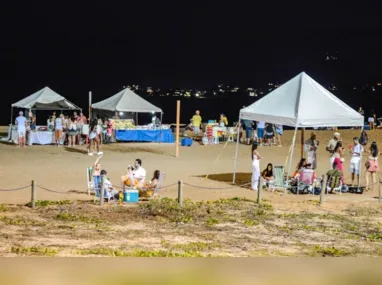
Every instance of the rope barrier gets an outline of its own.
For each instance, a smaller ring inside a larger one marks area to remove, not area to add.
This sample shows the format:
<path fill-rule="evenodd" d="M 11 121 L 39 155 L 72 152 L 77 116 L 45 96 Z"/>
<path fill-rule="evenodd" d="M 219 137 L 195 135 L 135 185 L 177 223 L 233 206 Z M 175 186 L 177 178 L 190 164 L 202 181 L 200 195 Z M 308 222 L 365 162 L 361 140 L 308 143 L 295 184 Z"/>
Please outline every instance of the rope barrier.
<path fill-rule="evenodd" d="M 230 189 L 246 186 L 251 184 L 251 182 L 239 185 L 232 186 L 228 187 L 207 187 L 195 185 L 184 182 L 183 184 L 186 185 L 196 188 L 204 189 L 215 190 L 219 190 Z"/>
<path fill-rule="evenodd" d="M 202 189 L 216 190 L 233 189 L 235 188 L 247 186 L 251 184 L 251 182 L 246 183 L 238 185 L 234 185 L 227 187 L 209 187 L 196 185 L 185 182 L 183 182 L 183 184 L 191 187 Z M 8 189 L 0 189 L 0 192 L 6 192 L 17 191 L 27 189 L 31 187 L 30 185 L 26 185 L 21 187 Z M 63 191 L 58 191 L 47 188 L 40 185 L 35 186 L 39 188 L 49 192 L 61 194 L 70 194 L 70 191 L 62 192 Z M 167 185 L 159 187 L 159 189 L 163 189 L 178 185 L 178 182 Z M 361 186 L 365 188 L 372 186 L 377 185 L 381 182 L 378 181 L 376 182 L 371 183 Z M 283 184 L 285 185 L 271 184 L 275 187 L 286 187 L 291 185 Z M 115 188 L 119 189 L 123 189 L 123 187 L 115 185 L 111 185 Z M 146 189 L 152 189 L 148 187 L 142 187 L 141 189 L 145 190 Z M 356 184 L 354 187 L 358 187 Z"/>
<path fill-rule="evenodd" d="M 46 188 L 39 185 L 37 185 L 35 186 L 49 192 L 61 194 L 69 194 L 69 191 L 65 192 L 57 191 Z"/>
<path fill-rule="evenodd" d="M 168 185 L 159 187 L 160 190 L 163 189 L 171 187 L 176 185 L 179 183 L 175 183 Z M 145 190 L 152 189 L 151 187 L 140 187 L 140 189 Z M 124 188 L 120 186 L 112 185 L 113 188 L 122 189 Z"/>
<path fill-rule="evenodd" d="M 0 192 L 4 192 L 2 191 L 6 192 L 15 191 L 21 190 L 32 187 L 29 185 L 27 185 L 22 187 L 10 189 L 0 189 Z"/>

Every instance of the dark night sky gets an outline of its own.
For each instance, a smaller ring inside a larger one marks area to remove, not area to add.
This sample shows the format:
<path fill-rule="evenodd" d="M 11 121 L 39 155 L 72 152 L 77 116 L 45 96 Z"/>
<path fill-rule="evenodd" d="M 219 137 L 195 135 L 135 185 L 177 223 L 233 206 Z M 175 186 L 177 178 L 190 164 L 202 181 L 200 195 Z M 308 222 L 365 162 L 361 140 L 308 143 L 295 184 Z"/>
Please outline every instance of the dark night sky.
<path fill-rule="evenodd" d="M 328 83 L 334 80 L 339 84 L 363 83 L 382 79 L 382 22 L 380 18 L 381 5 L 366 1 L 342 4 L 318 2 L 307 2 L 296 4 L 286 1 L 263 4 L 242 5 L 234 1 L 198 5 L 193 1 L 183 4 L 158 1 L 151 3 L 133 4 L 129 1 L 118 4 L 84 4 L 78 1 L 75 5 L 57 4 L 53 1 L 46 3 L 31 1 L 26 4 L 8 0 L 0 9 L 1 39 L 0 46 L 1 90 L 3 103 L 1 109 L 0 124 L 7 123 L 11 104 L 48 85 L 56 91 L 86 109 L 88 91 L 93 90 L 95 101 L 103 99 L 119 91 L 123 85 L 134 83 L 166 87 L 212 87 L 219 83 L 233 83 L 258 86 L 270 81 L 284 82 L 304 70 L 320 82 Z M 323 59 L 326 52 L 340 52 L 341 64 L 332 69 L 323 66 Z"/>

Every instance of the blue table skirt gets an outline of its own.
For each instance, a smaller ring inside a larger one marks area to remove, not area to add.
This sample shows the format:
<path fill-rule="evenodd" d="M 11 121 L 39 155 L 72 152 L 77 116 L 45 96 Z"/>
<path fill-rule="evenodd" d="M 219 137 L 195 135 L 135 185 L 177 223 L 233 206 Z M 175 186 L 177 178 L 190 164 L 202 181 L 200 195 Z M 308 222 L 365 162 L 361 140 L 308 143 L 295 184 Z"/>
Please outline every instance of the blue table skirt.
<path fill-rule="evenodd" d="M 132 141 L 153 142 L 170 143 L 174 143 L 174 137 L 171 130 L 167 129 L 168 130 L 117 130 L 116 133 L 116 139 L 119 141 Z"/>

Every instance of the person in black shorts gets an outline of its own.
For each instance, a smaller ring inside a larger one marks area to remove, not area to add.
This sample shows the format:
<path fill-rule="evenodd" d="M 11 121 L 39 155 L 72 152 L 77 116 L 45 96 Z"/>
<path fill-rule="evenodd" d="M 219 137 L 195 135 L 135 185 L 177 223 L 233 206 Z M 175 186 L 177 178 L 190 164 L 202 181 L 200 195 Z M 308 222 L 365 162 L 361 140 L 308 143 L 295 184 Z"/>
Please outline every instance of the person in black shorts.
<path fill-rule="evenodd" d="M 271 146 L 273 138 L 274 138 L 274 135 L 273 124 L 267 123 L 265 129 L 266 143 L 265 145 Z"/>

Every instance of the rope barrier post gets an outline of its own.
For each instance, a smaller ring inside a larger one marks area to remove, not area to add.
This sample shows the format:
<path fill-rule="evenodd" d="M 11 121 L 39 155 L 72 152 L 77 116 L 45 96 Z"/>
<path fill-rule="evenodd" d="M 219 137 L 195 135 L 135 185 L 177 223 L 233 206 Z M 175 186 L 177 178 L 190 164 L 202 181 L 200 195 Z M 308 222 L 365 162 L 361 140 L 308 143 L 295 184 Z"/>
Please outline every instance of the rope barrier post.
<path fill-rule="evenodd" d="M 262 200 L 262 193 L 263 179 L 260 175 L 258 189 L 258 194 L 257 203 L 260 204 L 261 204 Z"/>
<path fill-rule="evenodd" d="M 181 208 L 183 205 L 183 181 L 179 180 L 178 183 L 178 203 Z"/>
<path fill-rule="evenodd" d="M 327 183 L 327 178 L 328 177 L 324 176 L 322 182 L 323 180 L 322 184 L 323 183 L 321 188 L 320 197 L 319 205 L 322 206 L 324 202 L 324 196 L 326 191 Z"/>
<path fill-rule="evenodd" d="M 32 180 L 31 185 L 31 208 L 34 209 L 35 207 L 35 200 L 36 196 L 35 189 L 35 182 L 36 181 Z"/>
<path fill-rule="evenodd" d="M 101 178 L 100 193 L 100 206 L 102 206 L 104 202 L 104 188 L 105 190 L 104 185 L 104 175 L 102 175 Z"/>
<path fill-rule="evenodd" d="M 378 202 L 381 203 L 382 203 L 382 178 L 380 179 L 379 188 L 379 195 Z"/>

